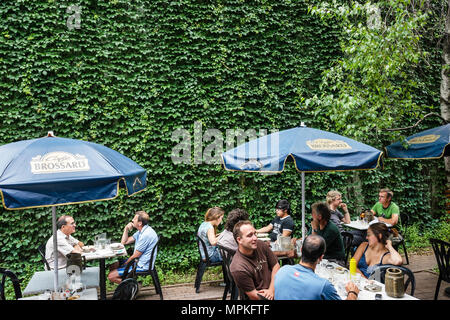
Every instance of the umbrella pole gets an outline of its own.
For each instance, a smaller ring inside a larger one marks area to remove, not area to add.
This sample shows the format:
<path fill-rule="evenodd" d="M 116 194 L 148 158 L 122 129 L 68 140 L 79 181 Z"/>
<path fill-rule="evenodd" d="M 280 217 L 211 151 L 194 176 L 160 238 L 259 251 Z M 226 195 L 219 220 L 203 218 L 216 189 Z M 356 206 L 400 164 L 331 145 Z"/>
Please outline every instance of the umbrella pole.
<path fill-rule="evenodd" d="M 54 291 L 56 292 L 58 289 L 58 257 L 57 238 L 56 217 L 56 206 L 52 206 L 52 219 L 53 239 L 53 246 L 54 250 L 53 254 L 54 258 Z"/>
<path fill-rule="evenodd" d="M 302 192 L 302 236 L 303 242 L 305 239 L 305 233 L 304 235 L 305 227 L 305 173 L 301 171 Z"/>

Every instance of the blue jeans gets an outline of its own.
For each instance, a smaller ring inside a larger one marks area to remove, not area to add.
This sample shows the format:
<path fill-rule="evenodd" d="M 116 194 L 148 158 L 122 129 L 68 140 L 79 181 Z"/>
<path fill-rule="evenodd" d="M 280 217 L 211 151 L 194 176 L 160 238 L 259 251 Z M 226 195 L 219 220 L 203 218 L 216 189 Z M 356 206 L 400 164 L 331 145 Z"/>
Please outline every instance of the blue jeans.
<path fill-rule="evenodd" d="M 216 247 L 215 246 L 214 251 L 210 257 L 209 258 L 211 263 L 213 263 L 223 261 L 223 260 L 218 249 L 218 247 Z"/>

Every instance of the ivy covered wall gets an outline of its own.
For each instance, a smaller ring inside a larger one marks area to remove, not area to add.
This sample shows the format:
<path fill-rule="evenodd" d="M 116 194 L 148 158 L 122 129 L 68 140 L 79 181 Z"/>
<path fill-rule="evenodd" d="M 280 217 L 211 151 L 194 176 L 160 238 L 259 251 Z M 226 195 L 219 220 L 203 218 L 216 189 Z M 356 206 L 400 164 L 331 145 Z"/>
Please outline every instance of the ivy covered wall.
<path fill-rule="evenodd" d="M 301 177 L 290 164 L 282 174 L 265 176 L 253 174 L 225 172 L 219 164 L 195 163 L 195 124 L 201 124 L 202 153 L 210 142 L 203 134 L 209 129 L 216 129 L 224 135 L 230 129 L 281 130 L 299 125 L 303 120 L 308 126 L 336 132 L 331 121 L 316 110 L 307 108 L 303 101 L 317 92 L 322 73 L 340 52 L 337 38 L 341 35 L 336 26 L 309 15 L 304 1 L 234 0 L 215 1 L 201 0 L 152 1 L 136 0 L 80 0 L 75 2 L 62 0 L 3 0 L 0 5 L 0 144 L 45 136 L 50 129 L 58 136 L 100 143 L 133 159 L 148 171 L 148 188 L 131 199 L 122 194 L 116 200 L 73 206 L 58 207 L 58 214 L 72 214 L 78 224 L 75 236 L 86 243 L 92 242 L 95 235 L 104 232 L 118 241 L 124 226 L 133 216 L 134 211 L 143 209 L 150 213 L 150 223 L 163 238 L 158 259 L 162 270 L 193 267 L 199 260 L 193 236 L 208 207 L 221 206 L 227 212 L 236 207 L 246 208 L 257 227 L 267 224 L 274 215 L 274 205 L 279 198 L 288 198 L 292 204 L 294 217 L 300 224 L 301 206 Z M 314 201 L 323 200 L 328 190 L 337 189 L 342 191 L 352 213 L 358 208 L 372 206 L 377 200 L 377 188 L 387 186 L 394 190 L 396 202 L 417 221 L 432 223 L 443 211 L 432 212 L 432 203 L 443 204 L 443 165 L 440 161 L 422 162 L 405 162 L 389 160 L 383 170 L 355 173 L 315 173 L 306 175 L 307 212 Z M 11 212 L 0 208 L 0 263 L 18 270 L 38 266 L 37 247 L 51 235 L 51 212 L 49 208 Z M 192 142 L 189 163 L 174 164 L 171 157 L 173 148 L 181 141 L 172 139 L 172 133 L 180 127 L 188 131 Z M 432 64 L 420 81 L 429 84 L 420 99 L 438 107 L 439 71 Z M 372 146 L 382 148 L 384 141 L 374 140 Z"/>

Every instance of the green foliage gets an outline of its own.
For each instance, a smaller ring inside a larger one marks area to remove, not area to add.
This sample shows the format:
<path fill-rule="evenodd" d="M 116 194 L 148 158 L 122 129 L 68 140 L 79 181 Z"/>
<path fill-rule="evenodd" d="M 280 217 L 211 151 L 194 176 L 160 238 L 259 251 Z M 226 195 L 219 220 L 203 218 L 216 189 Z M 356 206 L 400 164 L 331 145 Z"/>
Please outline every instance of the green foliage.
<path fill-rule="evenodd" d="M 341 121 L 351 115 L 331 108 L 336 100 L 327 95 L 328 104 L 314 105 L 305 103 L 327 89 L 321 86 L 323 72 L 329 70 L 338 57 L 343 56 L 339 40 L 352 35 L 343 32 L 342 26 L 308 13 L 305 1 L 230 0 L 210 1 L 81 0 L 76 3 L 81 9 L 80 28 L 68 28 L 67 23 L 72 13 L 66 13 L 71 2 L 46 0 L 29 1 L 3 0 L 0 5 L 0 144 L 44 136 L 51 129 L 59 136 L 96 142 L 116 150 L 133 159 L 148 171 L 148 186 L 144 192 L 128 198 L 123 192 L 112 201 L 57 207 L 58 214 L 73 215 L 77 223 L 76 237 L 88 244 L 92 243 L 94 235 L 105 232 L 113 239 L 120 240 L 123 227 L 132 217 L 135 210 L 145 209 L 150 215 L 150 224 L 162 237 L 157 263 L 161 273 L 192 270 L 200 259 L 193 237 L 209 206 L 221 206 L 228 212 L 237 206 L 246 209 L 256 226 L 266 225 L 274 215 L 274 205 L 281 197 L 291 200 L 294 219 L 300 224 L 301 210 L 301 176 L 290 163 L 282 174 L 262 175 L 224 171 L 219 164 L 173 164 L 170 153 L 176 144 L 170 136 L 178 128 L 185 128 L 193 138 L 195 121 L 201 122 L 203 129 L 214 128 L 225 134 L 227 129 L 285 129 L 299 125 L 303 121 L 309 126 L 342 134 L 346 132 Z M 329 189 L 341 189 L 353 215 L 359 208 L 372 206 L 376 201 L 378 187 L 390 186 L 395 192 L 395 201 L 419 223 L 428 224 L 443 214 L 443 161 L 417 162 L 387 160 L 384 170 L 366 172 L 306 173 L 306 222 L 310 221 L 310 205 L 323 199 Z M 23 279 L 42 267 L 36 248 L 51 236 L 51 209 L 42 208 L 22 211 L 0 210 L 0 264 L 14 270 Z M 414 76 L 416 92 L 408 98 L 409 105 L 432 105 L 437 100 L 439 67 L 431 54 L 430 64 L 421 66 L 420 76 Z M 353 135 L 375 147 L 388 142 L 377 138 L 369 125 L 349 121 L 347 125 L 354 125 Z M 429 53 L 437 43 L 431 38 L 429 43 L 413 42 Z M 396 86 L 403 87 L 405 78 L 394 70 Z M 365 111 L 351 112 L 352 117 L 361 117 Z"/>
<path fill-rule="evenodd" d="M 450 240 L 450 224 L 448 220 L 444 219 L 440 219 L 428 224 L 425 228 L 419 224 L 414 224 L 408 227 L 405 237 L 407 239 L 406 244 L 408 249 L 416 252 L 425 249 L 429 250 L 431 245 L 428 239 L 433 238 L 438 239 L 449 242 Z"/>
<path fill-rule="evenodd" d="M 336 61 L 332 67 L 325 71 L 321 86 L 323 93 L 306 102 L 317 107 L 317 111 L 326 113 L 339 130 L 345 134 L 362 141 L 371 142 L 376 138 L 378 142 L 377 146 L 382 146 L 385 140 L 398 138 L 398 133 L 390 134 L 382 129 L 397 127 L 405 127 L 408 123 L 416 121 L 440 103 L 438 99 L 439 71 L 434 74 L 434 83 L 429 86 L 424 82 L 423 65 L 432 63 L 436 67 L 441 67 L 438 58 L 441 53 L 439 48 L 425 45 L 428 41 L 437 42 L 440 36 L 436 27 L 442 22 L 439 10 L 432 11 L 429 2 L 411 2 L 402 0 L 364 1 L 335 1 L 315 1 L 317 5 L 311 5 L 311 13 L 327 20 L 336 21 L 344 30 L 340 43 L 343 54 Z M 431 89 L 431 100 L 420 98 L 423 92 Z"/>

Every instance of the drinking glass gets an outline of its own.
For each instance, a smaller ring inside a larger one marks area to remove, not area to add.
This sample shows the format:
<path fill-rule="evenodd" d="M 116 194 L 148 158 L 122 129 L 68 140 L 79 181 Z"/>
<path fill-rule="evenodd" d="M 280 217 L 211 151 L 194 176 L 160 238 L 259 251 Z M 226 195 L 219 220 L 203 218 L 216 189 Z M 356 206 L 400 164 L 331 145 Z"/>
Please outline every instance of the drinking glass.
<path fill-rule="evenodd" d="M 339 295 L 342 296 L 346 296 L 347 294 L 345 287 L 346 287 L 347 281 L 342 281 L 342 280 L 337 283 L 337 290 Z"/>
<path fill-rule="evenodd" d="M 326 268 L 326 275 L 328 280 L 333 284 L 335 283 L 335 272 L 334 268 L 331 264 L 327 264 L 325 268 Z"/>
<path fill-rule="evenodd" d="M 296 243 L 297 256 L 300 257 L 301 257 L 301 253 L 302 243 L 304 241 L 300 240 L 297 240 Z"/>
<path fill-rule="evenodd" d="M 104 240 L 105 246 L 105 247 L 107 250 L 111 250 L 110 246 L 111 244 L 111 239 L 106 239 Z"/>
<path fill-rule="evenodd" d="M 358 290 L 362 290 L 362 284 L 361 286 L 362 278 L 362 277 L 360 273 L 357 273 L 351 277 L 353 282 L 354 282 L 354 284 L 360 289 Z"/>

